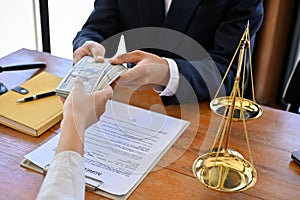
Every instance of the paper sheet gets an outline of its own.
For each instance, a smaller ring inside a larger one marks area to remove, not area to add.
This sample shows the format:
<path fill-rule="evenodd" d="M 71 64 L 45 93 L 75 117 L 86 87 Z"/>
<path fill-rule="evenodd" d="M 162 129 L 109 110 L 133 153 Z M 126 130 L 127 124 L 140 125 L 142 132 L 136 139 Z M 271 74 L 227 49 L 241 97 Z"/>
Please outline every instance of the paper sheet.
<path fill-rule="evenodd" d="M 85 181 L 95 186 L 102 190 L 115 195 L 123 195 L 127 193 L 143 178 L 145 174 L 149 173 L 153 167 L 188 126 L 189 122 L 136 107 L 131 106 L 114 101 L 108 101 L 106 111 L 101 118 L 99 122 L 95 124 L 86 130 L 84 159 L 85 161 L 85 176 L 94 179 Z M 59 139 L 57 135 L 56 137 L 24 157 L 42 168 L 50 162 L 54 156 L 55 148 Z M 100 183 L 93 180 L 100 180 Z"/>

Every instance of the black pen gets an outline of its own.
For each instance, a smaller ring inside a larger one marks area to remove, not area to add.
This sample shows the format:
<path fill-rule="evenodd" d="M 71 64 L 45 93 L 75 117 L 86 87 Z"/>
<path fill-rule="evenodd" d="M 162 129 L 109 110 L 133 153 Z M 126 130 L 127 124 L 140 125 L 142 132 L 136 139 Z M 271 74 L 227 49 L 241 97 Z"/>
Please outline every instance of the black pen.
<path fill-rule="evenodd" d="M 18 103 L 32 101 L 34 100 L 43 98 L 55 95 L 57 93 L 54 91 L 49 91 L 51 92 L 40 93 L 42 94 L 37 94 L 32 96 L 17 100 L 16 102 Z"/>

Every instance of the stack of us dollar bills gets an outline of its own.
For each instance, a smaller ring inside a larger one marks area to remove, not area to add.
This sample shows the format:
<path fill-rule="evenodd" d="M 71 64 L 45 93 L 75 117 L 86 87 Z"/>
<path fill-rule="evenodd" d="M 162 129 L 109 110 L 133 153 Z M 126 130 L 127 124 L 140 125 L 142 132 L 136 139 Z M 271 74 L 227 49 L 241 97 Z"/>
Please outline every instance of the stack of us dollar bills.
<path fill-rule="evenodd" d="M 109 85 L 123 73 L 128 69 L 123 65 L 114 65 L 110 64 L 109 60 L 107 59 L 102 63 L 95 61 L 93 57 L 89 56 L 84 56 L 81 60 L 77 62 L 75 66 L 71 69 L 58 86 L 55 91 L 57 95 L 66 98 L 69 94 L 72 88 L 72 84 L 74 79 L 79 75 L 83 81 L 83 85 L 85 93 L 91 93 L 95 91 L 103 89 Z"/>

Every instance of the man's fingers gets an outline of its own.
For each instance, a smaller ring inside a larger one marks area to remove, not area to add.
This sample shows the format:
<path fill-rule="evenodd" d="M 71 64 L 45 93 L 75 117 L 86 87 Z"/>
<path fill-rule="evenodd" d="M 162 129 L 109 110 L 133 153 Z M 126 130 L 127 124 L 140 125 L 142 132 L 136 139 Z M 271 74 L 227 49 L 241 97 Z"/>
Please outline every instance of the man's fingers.
<path fill-rule="evenodd" d="M 78 49 L 74 52 L 73 57 L 73 65 L 74 65 L 83 57 L 87 55 L 89 55 L 89 54 L 88 50 L 82 47 Z"/>
<path fill-rule="evenodd" d="M 140 78 L 141 74 L 142 73 L 140 68 L 136 68 L 133 70 L 134 69 L 130 69 L 125 72 L 121 75 L 120 76 L 118 80 L 116 81 L 119 83 L 129 83 L 134 81 Z"/>
<path fill-rule="evenodd" d="M 139 50 L 137 50 L 124 54 L 118 56 L 110 59 L 110 62 L 113 64 L 131 63 L 136 63 L 140 61 L 147 56 L 147 53 Z"/>
<path fill-rule="evenodd" d="M 76 50 L 75 51 L 73 55 L 73 65 L 75 65 L 82 57 L 87 56 L 93 56 L 95 60 L 99 62 L 103 62 L 104 60 L 105 50 L 104 46 L 96 42 L 92 41 L 86 41 L 83 45 Z"/>
<path fill-rule="evenodd" d="M 88 42 L 84 42 L 86 43 L 83 45 L 87 47 L 89 52 L 90 52 L 90 55 L 94 57 L 94 59 L 98 62 L 103 62 L 104 60 L 105 50 L 104 46 L 96 42 L 92 41 L 86 41 Z"/>
<path fill-rule="evenodd" d="M 104 60 L 105 48 L 101 45 L 97 45 L 91 49 L 92 54 L 94 58 L 97 62 L 104 62 Z"/>

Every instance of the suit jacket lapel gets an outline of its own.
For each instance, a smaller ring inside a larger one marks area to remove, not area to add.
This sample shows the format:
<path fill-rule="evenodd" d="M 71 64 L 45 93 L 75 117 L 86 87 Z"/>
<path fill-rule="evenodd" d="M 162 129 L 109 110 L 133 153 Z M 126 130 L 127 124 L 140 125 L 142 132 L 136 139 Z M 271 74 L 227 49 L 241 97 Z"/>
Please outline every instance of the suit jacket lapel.
<path fill-rule="evenodd" d="M 139 23 L 141 27 L 145 26 L 150 27 L 157 27 L 162 26 L 164 19 L 164 0 L 137 0 L 138 5 Z"/>
<path fill-rule="evenodd" d="M 170 7 L 169 11 L 164 21 L 163 26 L 165 28 L 169 28 L 184 33 L 188 26 L 191 19 L 199 4 L 202 0 L 173 0 Z"/>

